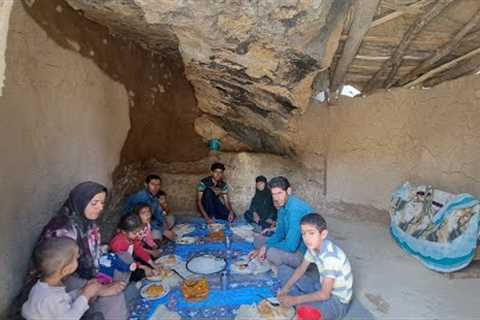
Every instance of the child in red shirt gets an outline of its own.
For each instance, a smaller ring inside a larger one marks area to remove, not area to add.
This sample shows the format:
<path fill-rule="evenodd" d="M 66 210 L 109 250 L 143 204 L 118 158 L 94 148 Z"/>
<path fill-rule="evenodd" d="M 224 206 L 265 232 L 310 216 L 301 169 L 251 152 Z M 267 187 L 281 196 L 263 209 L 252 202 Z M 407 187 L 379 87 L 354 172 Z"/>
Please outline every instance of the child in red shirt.
<path fill-rule="evenodd" d="M 123 216 L 118 226 L 117 232 L 110 242 L 110 247 L 111 251 L 120 255 L 125 260 L 134 260 L 140 262 L 138 267 L 141 273 L 137 272 L 134 281 L 141 280 L 138 278 L 143 278 L 142 275 L 147 277 L 157 275 L 158 271 L 157 272 L 158 267 L 154 263 L 149 253 L 144 250 L 139 238 L 139 234 L 143 227 L 142 223 L 138 215 L 134 214 L 128 214 Z M 130 263 L 130 261 L 125 261 L 126 263 Z"/>
<path fill-rule="evenodd" d="M 135 208 L 135 213 L 139 216 L 143 226 L 139 234 L 139 238 L 143 245 L 144 250 L 148 253 L 154 258 L 159 257 L 162 251 L 154 240 L 152 235 L 151 222 L 152 212 L 150 206 L 146 203 L 141 203 Z"/>

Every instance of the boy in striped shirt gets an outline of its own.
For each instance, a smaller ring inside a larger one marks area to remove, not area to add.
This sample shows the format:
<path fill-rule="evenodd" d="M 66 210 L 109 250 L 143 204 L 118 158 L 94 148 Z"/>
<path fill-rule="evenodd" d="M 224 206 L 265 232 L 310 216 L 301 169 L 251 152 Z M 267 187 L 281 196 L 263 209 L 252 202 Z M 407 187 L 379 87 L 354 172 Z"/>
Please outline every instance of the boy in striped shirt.
<path fill-rule="evenodd" d="M 278 292 L 278 298 L 284 307 L 307 305 L 319 309 L 323 320 L 334 320 L 343 318 L 347 312 L 352 298 L 353 276 L 349 261 L 344 252 L 327 238 L 328 232 L 326 222 L 321 215 L 314 213 L 304 216 L 300 222 L 302 237 L 307 249 L 302 263 L 296 270 L 286 265 L 280 266 L 278 276 L 283 288 Z M 316 264 L 319 273 L 314 276 L 310 274 L 310 270 L 305 274 L 311 263 Z"/>

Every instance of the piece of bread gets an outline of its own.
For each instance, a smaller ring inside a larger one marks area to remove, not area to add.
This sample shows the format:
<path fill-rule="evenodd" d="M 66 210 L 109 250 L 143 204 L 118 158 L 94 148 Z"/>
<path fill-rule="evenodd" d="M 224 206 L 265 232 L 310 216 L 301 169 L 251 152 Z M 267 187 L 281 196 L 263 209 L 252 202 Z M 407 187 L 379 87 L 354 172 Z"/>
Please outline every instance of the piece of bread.
<path fill-rule="evenodd" d="M 257 306 L 258 311 L 263 317 L 272 318 L 273 318 L 274 314 L 274 312 L 271 305 L 265 300 L 261 300 L 263 301 Z"/>
<path fill-rule="evenodd" d="M 170 255 L 170 257 L 169 255 L 165 261 L 165 263 L 170 264 L 176 264 L 177 260 L 176 261 L 176 256 L 174 255 Z"/>

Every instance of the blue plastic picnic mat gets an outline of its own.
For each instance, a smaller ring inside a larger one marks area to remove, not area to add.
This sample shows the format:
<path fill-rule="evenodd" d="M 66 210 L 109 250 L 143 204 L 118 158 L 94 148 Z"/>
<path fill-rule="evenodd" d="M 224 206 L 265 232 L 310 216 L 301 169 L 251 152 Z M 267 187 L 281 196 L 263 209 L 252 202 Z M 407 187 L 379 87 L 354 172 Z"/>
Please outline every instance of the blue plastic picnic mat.
<path fill-rule="evenodd" d="M 186 259 L 190 256 L 195 253 L 206 253 L 220 251 L 225 251 L 225 243 L 205 243 L 203 244 L 178 245 L 177 244 L 175 252 L 176 254 L 184 259 Z M 232 243 L 230 250 L 238 252 L 241 254 L 246 254 L 252 251 L 254 247 L 252 243 L 244 241 L 239 241 L 241 242 L 236 242 Z"/>
<path fill-rule="evenodd" d="M 183 296 L 180 289 L 175 289 L 169 294 L 168 301 L 166 297 L 159 300 L 150 302 L 149 311 L 146 318 L 149 319 L 159 305 L 166 303 L 169 309 L 173 309 L 184 318 L 193 318 L 191 319 L 204 318 L 212 319 L 221 318 L 232 318 L 235 316 L 234 312 L 240 305 L 257 303 L 265 297 L 275 296 L 273 290 L 267 287 L 259 288 L 246 287 L 225 290 L 215 289 L 211 290 L 207 299 L 197 302 L 188 302 Z"/>

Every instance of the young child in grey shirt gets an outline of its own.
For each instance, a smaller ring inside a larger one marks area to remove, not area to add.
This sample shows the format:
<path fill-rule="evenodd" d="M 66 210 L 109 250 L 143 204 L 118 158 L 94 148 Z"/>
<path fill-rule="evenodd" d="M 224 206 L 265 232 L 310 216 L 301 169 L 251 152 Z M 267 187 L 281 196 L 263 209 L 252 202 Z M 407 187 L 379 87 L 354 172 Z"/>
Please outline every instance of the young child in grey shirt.
<path fill-rule="evenodd" d="M 81 289 L 72 291 L 67 293 L 62 281 L 66 277 L 74 273 L 78 266 L 79 248 L 74 240 L 67 238 L 52 238 L 43 242 L 35 249 L 34 256 L 34 261 L 37 268 L 41 273 L 41 278 L 30 291 L 28 300 L 22 305 L 22 316 L 28 320 L 43 320 L 47 319 L 52 320 L 58 319 L 67 320 L 80 320 L 89 308 L 88 301 L 96 295 L 102 286 L 95 279 L 90 281 Z"/>

